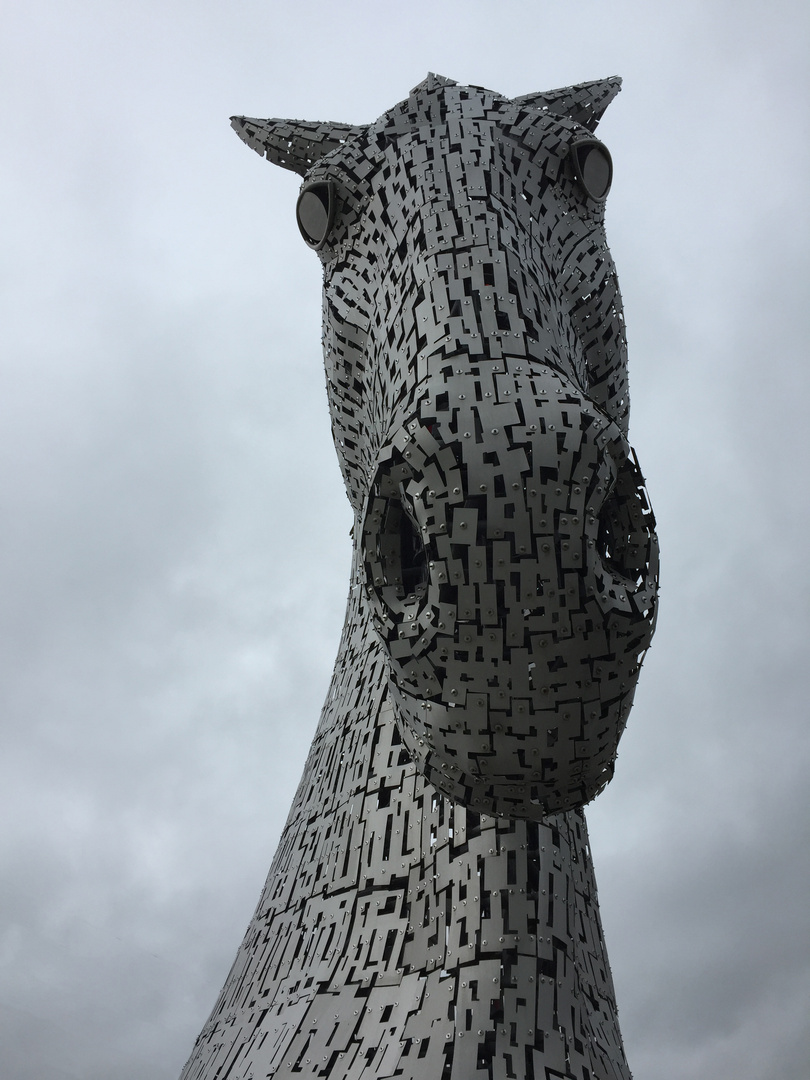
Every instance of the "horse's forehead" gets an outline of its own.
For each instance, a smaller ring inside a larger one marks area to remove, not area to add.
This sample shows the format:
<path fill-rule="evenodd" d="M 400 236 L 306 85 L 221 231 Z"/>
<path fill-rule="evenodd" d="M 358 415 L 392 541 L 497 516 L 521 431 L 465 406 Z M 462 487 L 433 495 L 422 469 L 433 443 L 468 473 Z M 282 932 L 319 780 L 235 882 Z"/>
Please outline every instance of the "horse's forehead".
<path fill-rule="evenodd" d="M 522 171 L 538 166 L 547 170 L 547 158 L 576 135 L 579 126 L 569 121 L 549 117 L 532 132 L 514 132 L 495 119 L 480 120 L 451 116 L 437 122 L 410 126 L 401 130 L 372 126 L 355 139 L 349 139 L 313 164 L 304 177 L 305 185 L 318 180 L 334 179 L 340 186 L 342 194 L 361 202 L 373 192 L 402 185 L 403 172 L 408 176 L 407 187 L 426 189 L 425 209 L 439 196 L 456 198 L 463 193 L 463 175 L 456 176 L 453 165 L 466 160 L 488 171 L 511 171 L 517 160 L 513 153 L 516 143 Z M 437 168 L 446 175 L 446 182 L 436 189 Z"/>
<path fill-rule="evenodd" d="M 502 112 L 509 109 L 512 104 L 508 99 L 491 91 L 476 87 L 445 85 L 431 89 L 425 89 L 425 84 L 420 84 L 408 97 L 381 115 L 371 128 L 392 133 L 404 133 L 409 130 L 428 125 L 442 125 L 448 118 L 495 119 Z"/>
<path fill-rule="evenodd" d="M 348 165 L 355 176 L 358 157 L 365 159 L 368 170 L 366 179 L 375 180 L 376 167 L 384 163 L 394 166 L 408 161 L 424 147 L 429 147 L 438 158 L 503 147 L 503 153 L 493 152 L 475 164 L 508 168 L 511 159 L 507 149 L 517 144 L 525 168 L 534 157 L 542 167 L 547 153 L 551 155 L 575 139 L 590 133 L 577 121 L 549 113 L 529 113 L 508 102 L 503 102 L 503 106 L 480 115 L 474 111 L 445 111 L 433 117 L 411 118 L 408 123 L 390 122 L 387 114 L 368 127 L 359 141 L 350 139 L 322 159 L 321 169 Z M 314 172 L 321 171 L 316 164 Z"/>

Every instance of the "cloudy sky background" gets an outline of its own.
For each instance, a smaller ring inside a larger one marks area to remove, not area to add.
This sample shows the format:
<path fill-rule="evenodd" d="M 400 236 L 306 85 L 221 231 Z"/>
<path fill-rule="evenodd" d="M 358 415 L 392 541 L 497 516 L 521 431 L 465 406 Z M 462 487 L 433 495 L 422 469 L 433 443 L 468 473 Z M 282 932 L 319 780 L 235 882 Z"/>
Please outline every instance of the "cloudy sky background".
<path fill-rule="evenodd" d="M 297 783 L 332 669 L 348 582 L 350 517 L 330 439 L 320 352 L 320 264 L 299 238 L 293 218 L 298 179 L 259 160 L 229 130 L 230 113 L 368 122 L 403 97 L 430 70 L 512 96 L 616 73 L 626 82 L 599 129 L 617 166 L 607 225 L 628 311 L 633 407 L 631 430 L 659 520 L 663 570 L 660 620 L 612 785 L 588 812 L 601 902 L 628 1057 L 638 1080 L 805 1080 L 810 1073 L 807 666 L 809 11 L 804 1 L 550 1 L 276 2 L 31 0 L 6 12 L 0 51 L 0 194 L 5 222 L 0 261 L 0 557 L 3 652 L 0 716 L 0 1074 L 9 1080 L 174 1080 L 220 988 L 257 899 Z"/>

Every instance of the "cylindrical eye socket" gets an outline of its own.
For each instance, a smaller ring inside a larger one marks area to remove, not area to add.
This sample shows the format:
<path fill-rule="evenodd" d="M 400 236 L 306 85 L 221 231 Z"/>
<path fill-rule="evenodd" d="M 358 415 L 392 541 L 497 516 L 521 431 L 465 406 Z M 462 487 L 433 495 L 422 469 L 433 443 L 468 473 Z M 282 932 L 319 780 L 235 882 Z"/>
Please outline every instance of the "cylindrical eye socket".
<path fill-rule="evenodd" d="M 612 178 L 612 161 L 609 153 L 605 147 L 597 143 L 582 143 L 574 147 L 574 157 L 578 179 L 589 197 L 597 201 L 605 200 L 610 189 Z"/>
<path fill-rule="evenodd" d="M 320 248 L 327 238 L 334 218 L 335 202 L 333 185 L 328 181 L 311 183 L 301 193 L 298 200 L 296 212 L 298 226 L 302 236 L 309 246 L 316 249 Z"/>

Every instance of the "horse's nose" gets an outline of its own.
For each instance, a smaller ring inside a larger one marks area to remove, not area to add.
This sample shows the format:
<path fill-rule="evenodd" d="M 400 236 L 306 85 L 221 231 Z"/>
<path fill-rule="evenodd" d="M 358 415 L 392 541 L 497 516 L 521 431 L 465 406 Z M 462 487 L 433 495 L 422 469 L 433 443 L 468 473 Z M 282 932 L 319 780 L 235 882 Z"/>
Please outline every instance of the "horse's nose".
<path fill-rule="evenodd" d="M 599 441 L 602 452 L 603 482 L 596 486 L 591 505 L 587 508 L 585 527 L 586 544 L 591 556 L 587 561 L 587 588 L 592 593 L 606 617 L 612 612 L 628 614 L 631 618 L 652 619 L 658 584 L 658 546 L 654 530 L 655 524 L 644 481 L 635 453 L 614 424 L 610 424 Z"/>
<path fill-rule="evenodd" d="M 631 704 L 640 661 L 653 633 L 657 577 L 657 550 L 653 521 L 638 464 L 620 429 L 564 378 L 548 369 L 493 380 L 467 375 L 422 386 L 402 412 L 379 456 L 362 530 L 367 592 L 392 675 L 392 693 L 404 743 L 437 788 L 481 810 L 531 818 L 589 801 L 611 777 L 617 744 Z"/>

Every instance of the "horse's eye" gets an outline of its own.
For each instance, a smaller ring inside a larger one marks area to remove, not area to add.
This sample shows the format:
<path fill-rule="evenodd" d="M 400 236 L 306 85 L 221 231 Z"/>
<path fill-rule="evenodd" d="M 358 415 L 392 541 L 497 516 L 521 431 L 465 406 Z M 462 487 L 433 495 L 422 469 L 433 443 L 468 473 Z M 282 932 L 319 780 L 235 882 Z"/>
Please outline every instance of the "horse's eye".
<path fill-rule="evenodd" d="M 309 246 L 316 250 L 322 246 L 328 236 L 334 219 L 335 207 L 334 185 L 328 181 L 318 181 L 305 186 L 299 197 L 296 210 L 297 223 L 302 236 Z"/>
<path fill-rule="evenodd" d="M 579 181 L 588 196 L 596 201 L 602 201 L 606 198 L 611 186 L 612 176 L 612 161 L 609 153 L 603 145 L 596 142 L 584 141 L 575 145 L 573 149 L 573 155 L 576 174 Z"/>

